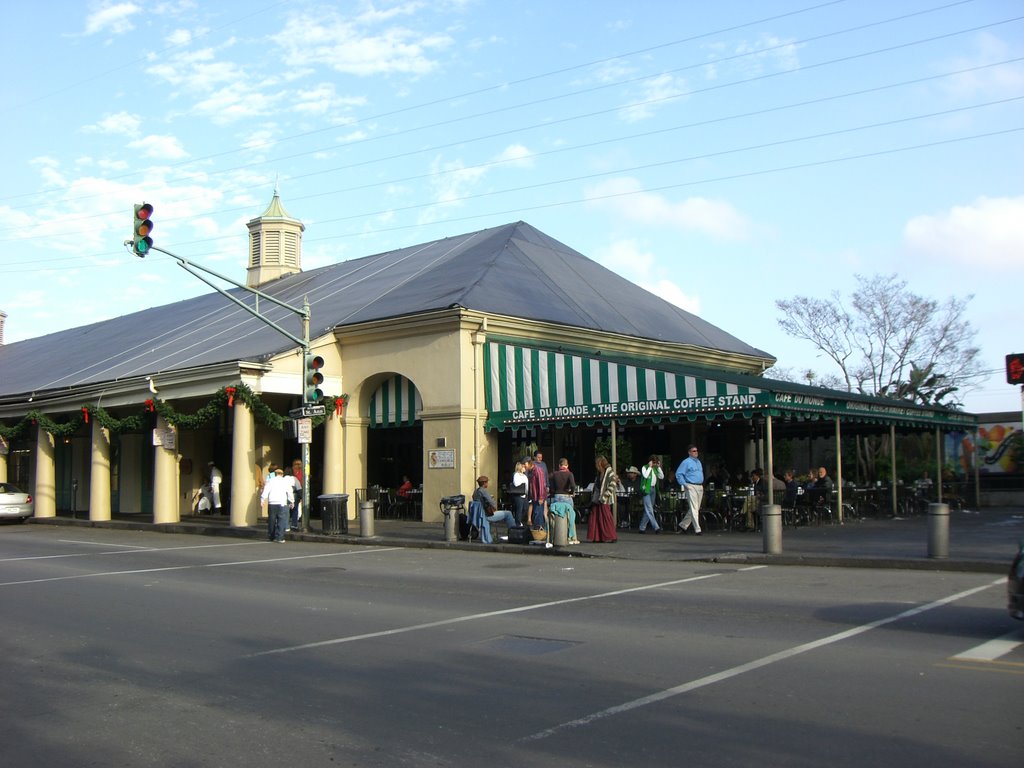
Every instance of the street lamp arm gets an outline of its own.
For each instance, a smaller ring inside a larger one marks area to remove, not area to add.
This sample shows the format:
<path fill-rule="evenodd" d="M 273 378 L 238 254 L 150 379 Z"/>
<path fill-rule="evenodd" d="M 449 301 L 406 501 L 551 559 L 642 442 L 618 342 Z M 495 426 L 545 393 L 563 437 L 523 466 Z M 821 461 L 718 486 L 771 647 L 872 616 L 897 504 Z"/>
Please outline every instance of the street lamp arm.
<path fill-rule="evenodd" d="M 303 347 L 304 352 L 308 350 L 308 342 L 286 330 L 282 327 L 242 301 L 221 288 L 194 269 L 195 265 L 181 258 L 178 265 L 187 271 L 247 312 L 263 322 L 299 345 Z M 289 309 L 295 309 L 279 302 L 275 302 Z M 154 246 L 151 250 L 159 250 Z M 216 274 L 209 270 L 203 270 Z M 252 292 L 259 293 L 257 290 Z"/>
<path fill-rule="evenodd" d="M 199 270 L 273 303 L 294 313 L 305 320 L 309 320 L 310 312 L 308 304 L 304 302 L 304 306 L 300 308 L 295 307 L 253 287 L 243 284 L 227 276 L 221 274 L 205 266 L 190 261 L 171 252 L 153 245 L 150 250 L 162 252 L 176 260 L 180 266 L 193 274 L 224 295 L 229 295 L 223 290 L 199 275 L 193 270 Z M 294 336 L 286 334 L 294 340 Z"/>

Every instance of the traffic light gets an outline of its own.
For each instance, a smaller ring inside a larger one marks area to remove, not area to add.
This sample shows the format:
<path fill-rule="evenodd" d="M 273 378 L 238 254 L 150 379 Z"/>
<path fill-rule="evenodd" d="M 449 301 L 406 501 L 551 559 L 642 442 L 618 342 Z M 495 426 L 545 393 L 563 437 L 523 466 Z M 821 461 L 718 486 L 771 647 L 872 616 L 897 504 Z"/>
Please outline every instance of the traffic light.
<path fill-rule="evenodd" d="M 324 396 L 320 386 L 324 382 L 324 377 L 321 371 L 324 365 L 324 361 L 322 357 L 316 355 L 309 354 L 305 355 L 304 376 L 304 402 L 309 403 L 320 403 Z"/>
<path fill-rule="evenodd" d="M 134 205 L 133 242 L 132 249 L 134 254 L 139 257 L 145 257 L 151 248 L 153 240 L 150 236 L 154 225 L 152 220 L 153 206 L 147 203 Z"/>
<path fill-rule="evenodd" d="M 1006 363 L 1006 372 L 1007 382 L 1011 384 L 1020 384 L 1024 385 L 1024 354 L 1010 354 L 1005 357 Z"/>

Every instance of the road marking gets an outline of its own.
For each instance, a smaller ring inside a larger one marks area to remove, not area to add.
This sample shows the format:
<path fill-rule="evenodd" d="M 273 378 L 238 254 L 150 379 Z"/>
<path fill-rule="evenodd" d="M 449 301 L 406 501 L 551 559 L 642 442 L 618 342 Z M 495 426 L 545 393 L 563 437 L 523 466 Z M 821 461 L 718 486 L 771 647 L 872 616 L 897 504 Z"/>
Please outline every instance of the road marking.
<path fill-rule="evenodd" d="M 103 546 L 121 548 L 127 548 L 141 550 L 156 549 L 152 547 L 137 545 L 128 545 L 82 540 L 71 540 L 59 539 L 58 542 L 63 543 L 80 544 L 90 546 Z"/>
<path fill-rule="evenodd" d="M 565 730 L 591 724 L 596 721 L 627 712 L 714 684 L 761 668 L 853 637 L 883 626 L 935 609 L 1006 582 L 1004 577 L 987 584 L 977 587 L 862 625 L 807 643 L 686 683 L 569 721 L 521 738 L 520 741 L 534 741 L 547 738 Z"/>
<path fill-rule="evenodd" d="M 120 549 L 112 551 L 98 552 L 83 552 L 49 555 L 26 556 L 0 559 L 0 563 L 38 560 L 42 560 L 129 554 L 149 552 L 166 552 L 184 550 L 248 546 L 253 546 L 261 542 L 244 542 L 240 543 L 230 543 L 173 547 L 139 547 L 131 549 Z M 129 546 L 102 543 L 68 540 L 61 540 L 66 543 L 94 544 L 98 546 Z"/>
<path fill-rule="evenodd" d="M 211 563 L 199 565 L 188 565 L 118 571 L 111 571 L 70 576 L 50 577 L 37 579 L 7 582 L 0 582 L 0 587 L 15 586 L 110 576 L 133 575 L 195 569 L 214 568 L 309 559 L 376 553 L 381 552 L 402 551 L 402 547 L 390 547 L 386 548 L 372 548 L 343 552 L 335 552 L 310 555 L 303 555 L 217 563 Z"/>
<path fill-rule="evenodd" d="M 1011 652 L 1016 648 L 1024 643 L 1024 629 L 1019 629 L 970 649 L 950 658 L 956 661 L 993 661 Z"/>
<path fill-rule="evenodd" d="M 241 658 L 253 658 L 316 648 L 390 636 L 467 622 L 581 602 L 601 599 L 709 579 L 722 575 L 721 572 L 681 579 L 565 599 L 525 605 L 518 607 L 455 617 L 436 621 L 362 634 L 273 649 L 245 655 Z"/>

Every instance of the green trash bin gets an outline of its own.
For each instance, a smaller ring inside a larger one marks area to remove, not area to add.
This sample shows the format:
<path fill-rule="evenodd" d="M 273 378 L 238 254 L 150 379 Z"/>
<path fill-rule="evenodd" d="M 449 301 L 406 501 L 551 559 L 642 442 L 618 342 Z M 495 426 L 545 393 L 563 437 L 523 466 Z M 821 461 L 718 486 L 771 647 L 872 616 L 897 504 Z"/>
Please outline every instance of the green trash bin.
<path fill-rule="evenodd" d="M 324 494 L 319 497 L 323 533 L 329 535 L 339 535 L 348 533 L 347 503 L 349 498 L 349 494 Z"/>

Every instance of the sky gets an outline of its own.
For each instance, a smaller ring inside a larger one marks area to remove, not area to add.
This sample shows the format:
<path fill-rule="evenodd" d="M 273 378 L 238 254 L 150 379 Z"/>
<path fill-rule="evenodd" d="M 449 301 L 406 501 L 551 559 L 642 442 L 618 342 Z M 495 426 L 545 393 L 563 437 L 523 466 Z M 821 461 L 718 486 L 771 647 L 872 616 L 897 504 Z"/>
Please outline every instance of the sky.
<path fill-rule="evenodd" d="M 1024 351 L 1019 307 L 1024 268 L 1024 4 L 1017 0 L 724 0 L 718 4 L 685 0 L 523 0 L 306 1 L 166 0 L 151 3 L 50 0 L 7 6 L 0 35 L 5 120 L 0 121 L 0 311 L 6 312 L 6 344 L 196 296 L 211 290 L 162 253 L 136 258 L 125 249 L 135 202 L 154 205 L 154 244 L 244 282 L 249 220 L 263 213 L 277 188 L 287 212 L 304 222 L 303 265 L 306 269 L 521 220 L 778 359 L 790 371 L 836 372 L 812 345 L 782 332 L 775 300 L 851 293 L 858 275 L 895 274 L 915 293 L 940 300 L 964 297 L 987 377 L 962 399 L 971 412 L 1020 411 L 1021 392 L 1005 382 L 1004 356 Z"/>

